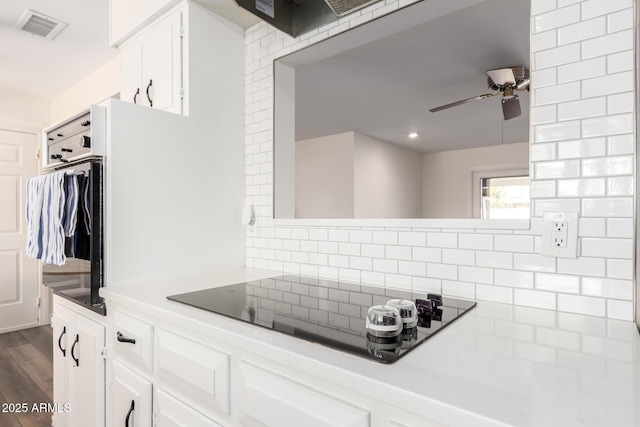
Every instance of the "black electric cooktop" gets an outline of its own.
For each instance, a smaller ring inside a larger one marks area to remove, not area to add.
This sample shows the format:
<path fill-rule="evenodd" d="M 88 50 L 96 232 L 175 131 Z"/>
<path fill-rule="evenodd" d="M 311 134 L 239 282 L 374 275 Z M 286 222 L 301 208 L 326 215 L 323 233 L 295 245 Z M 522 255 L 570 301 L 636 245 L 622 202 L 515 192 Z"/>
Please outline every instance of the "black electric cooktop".
<path fill-rule="evenodd" d="M 442 305 L 434 306 L 428 310 L 419 309 L 420 314 L 418 326 L 409 330 L 404 330 L 400 336 L 393 338 L 377 338 L 367 334 L 365 322 L 367 312 L 370 306 L 385 304 L 391 299 L 427 300 L 427 296 L 434 301 L 439 300 L 439 295 L 403 291 L 294 275 L 281 276 L 169 296 L 168 299 L 203 309 L 241 321 L 280 332 L 383 363 L 394 362 L 443 329 L 475 306 L 476 302 L 446 297 L 441 298 Z"/>

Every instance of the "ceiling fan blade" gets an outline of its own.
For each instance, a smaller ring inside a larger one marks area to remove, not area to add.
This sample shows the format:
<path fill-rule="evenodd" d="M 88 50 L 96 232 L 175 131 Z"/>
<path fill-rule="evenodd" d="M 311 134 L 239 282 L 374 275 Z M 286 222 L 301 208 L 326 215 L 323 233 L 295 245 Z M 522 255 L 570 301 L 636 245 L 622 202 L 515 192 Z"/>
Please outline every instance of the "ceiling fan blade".
<path fill-rule="evenodd" d="M 503 97 L 502 102 L 503 116 L 505 121 L 521 116 L 522 113 L 518 96 L 515 95 L 510 97 Z"/>
<path fill-rule="evenodd" d="M 511 85 L 511 86 L 515 85 L 516 81 L 515 76 L 511 68 L 504 68 L 502 69 L 488 70 L 487 73 L 493 82 L 500 86 L 507 86 Z"/>
<path fill-rule="evenodd" d="M 478 100 L 482 100 L 500 94 L 500 92 L 485 94 L 462 100 L 434 108 L 429 110 L 431 112 L 436 112 L 450 108 L 470 102 Z"/>

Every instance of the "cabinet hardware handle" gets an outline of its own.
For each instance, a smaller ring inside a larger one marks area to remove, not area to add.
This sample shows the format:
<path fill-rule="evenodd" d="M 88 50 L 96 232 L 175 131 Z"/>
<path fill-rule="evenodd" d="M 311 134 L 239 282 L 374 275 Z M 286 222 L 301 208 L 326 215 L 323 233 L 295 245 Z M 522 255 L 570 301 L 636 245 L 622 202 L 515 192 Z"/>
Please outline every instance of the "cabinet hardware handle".
<path fill-rule="evenodd" d="M 62 338 L 66 333 L 66 326 L 64 326 L 62 331 L 59 337 L 58 342 L 59 349 L 60 349 L 63 355 L 63 357 L 66 357 L 66 349 L 63 349 L 61 345 Z"/>
<path fill-rule="evenodd" d="M 151 78 L 149 84 L 146 89 L 146 93 L 149 103 L 151 107 L 153 106 L 153 102 L 150 96 L 150 92 L 149 94 L 150 89 L 152 86 L 152 81 Z"/>
<path fill-rule="evenodd" d="M 122 333 L 118 331 L 117 334 L 117 340 L 120 342 L 135 344 L 136 342 L 136 340 L 135 339 L 125 338 L 122 334 Z"/>
<path fill-rule="evenodd" d="M 63 152 L 69 152 L 69 153 L 73 152 L 73 149 L 63 148 L 60 150 Z"/>
<path fill-rule="evenodd" d="M 133 411 L 134 411 L 135 405 L 135 401 L 133 400 L 132 399 L 130 407 L 127 413 L 125 420 L 125 427 L 129 427 L 129 420 Z"/>
<path fill-rule="evenodd" d="M 72 346 L 71 351 L 71 356 L 77 366 L 79 366 L 79 358 L 76 358 L 75 355 L 75 351 L 74 353 L 75 348 L 79 341 L 79 335 L 76 334 L 76 338 Z"/>
<path fill-rule="evenodd" d="M 134 104 L 137 104 L 137 97 L 139 96 L 140 92 L 140 88 L 137 88 L 137 90 L 135 94 L 134 95 L 133 100 Z"/>
<path fill-rule="evenodd" d="M 90 120 L 86 120 L 86 121 L 81 122 L 81 126 L 86 127 L 90 126 L 91 123 Z"/>

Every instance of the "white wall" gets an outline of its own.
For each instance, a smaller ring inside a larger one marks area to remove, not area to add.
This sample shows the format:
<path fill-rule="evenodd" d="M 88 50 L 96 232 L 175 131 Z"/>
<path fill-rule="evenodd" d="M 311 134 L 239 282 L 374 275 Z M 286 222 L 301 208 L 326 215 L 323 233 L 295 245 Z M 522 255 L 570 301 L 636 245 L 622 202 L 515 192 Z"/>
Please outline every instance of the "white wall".
<path fill-rule="evenodd" d="M 295 144 L 295 218 L 354 218 L 354 132 L 347 132 L 340 134 L 298 141 Z"/>
<path fill-rule="evenodd" d="M 410 0 L 380 2 L 297 38 L 290 37 L 261 22 L 245 32 L 246 114 L 246 202 L 255 205 L 258 215 L 257 235 L 246 234 L 247 266 L 414 290 L 441 292 L 448 295 L 626 320 L 633 320 L 634 266 L 634 190 L 635 118 L 633 1 L 592 0 L 581 2 L 532 1 L 532 117 L 531 121 L 532 217 L 530 230 L 473 228 L 460 229 L 431 223 L 428 229 L 412 223 L 400 228 L 395 221 L 375 228 L 356 221 L 344 227 L 328 223 L 311 226 L 300 224 L 283 226 L 273 220 L 272 191 L 269 185 L 273 176 L 273 60 L 410 3 Z M 580 251 L 578 259 L 558 259 L 539 255 L 542 212 L 555 210 L 580 212 Z"/>
<path fill-rule="evenodd" d="M 48 100 L 6 90 L 0 92 L 0 129 L 28 132 L 37 134 L 50 123 L 50 111 L 51 105 Z"/>
<path fill-rule="evenodd" d="M 473 172 L 521 169 L 529 169 L 529 143 L 514 143 L 494 146 L 425 154 L 423 158 L 423 187 L 424 191 L 423 212 L 425 218 L 473 218 Z"/>
<path fill-rule="evenodd" d="M 49 124 L 57 122 L 73 115 L 87 108 L 92 104 L 96 104 L 118 93 L 120 89 L 121 75 L 121 59 L 119 55 L 93 72 L 58 96 L 51 101 L 51 119 Z"/>
<path fill-rule="evenodd" d="M 354 218 L 420 218 L 422 214 L 422 173 L 421 154 L 359 133 L 354 133 L 355 150 L 354 169 L 355 200 L 354 209 Z"/>

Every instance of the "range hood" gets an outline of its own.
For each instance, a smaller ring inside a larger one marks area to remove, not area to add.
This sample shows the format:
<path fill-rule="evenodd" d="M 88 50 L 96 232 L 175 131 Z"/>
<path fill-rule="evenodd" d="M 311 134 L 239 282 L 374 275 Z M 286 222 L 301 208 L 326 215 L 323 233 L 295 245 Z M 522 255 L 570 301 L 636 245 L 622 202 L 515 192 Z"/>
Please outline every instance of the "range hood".
<path fill-rule="evenodd" d="M 333 22 L 342 17 L 381 0 L 234 0 L 238 5 L 280 30 L 295 37 L 329 23 Z"/>

